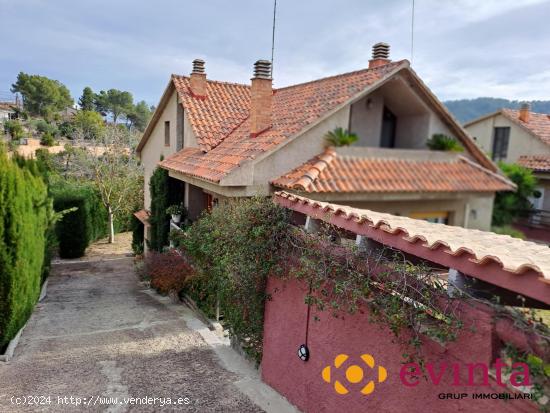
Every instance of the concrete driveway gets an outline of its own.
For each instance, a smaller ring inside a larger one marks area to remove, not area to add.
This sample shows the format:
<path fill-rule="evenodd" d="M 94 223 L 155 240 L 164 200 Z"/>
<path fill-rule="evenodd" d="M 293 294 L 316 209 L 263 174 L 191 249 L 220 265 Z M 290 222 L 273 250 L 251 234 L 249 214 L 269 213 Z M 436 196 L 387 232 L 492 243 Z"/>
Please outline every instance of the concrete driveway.
<path fill-rule="evenodd" d="M 97 411 L 120 412 L 128 411 L 251 412 L 270 411 L 293 411 L 272 390 L 260 382 L 255 371 L 218 337 L 203 326 L 187 308 L 180 304 L 173 304 L 140 285 L 133 269 L 133 258 L 121 256 L 85 262 L 67 262 L 54 266 L 45 300 L 38 305 L 23 334 L 13 359 L 8 363 L 0 363 L 0 412 L 46 411 Z"/>

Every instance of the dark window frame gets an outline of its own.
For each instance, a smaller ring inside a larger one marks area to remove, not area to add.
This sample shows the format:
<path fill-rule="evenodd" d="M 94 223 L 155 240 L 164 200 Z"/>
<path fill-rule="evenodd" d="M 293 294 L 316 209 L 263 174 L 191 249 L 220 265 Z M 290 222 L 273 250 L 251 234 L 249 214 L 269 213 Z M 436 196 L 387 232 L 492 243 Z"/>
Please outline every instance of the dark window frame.
<path fill-rule="evenodd" d="M 492 161 L 500 161 L 506 159 L 508 153 L 510 138 L 510 127 L 494 127 L 493 133 L 492 156 Z"/>
<path fill-rule="evenodd" d="M 164 124 L 164 146 L 169 147 L 170 145 L 170 121 L 165 121 Z"/>

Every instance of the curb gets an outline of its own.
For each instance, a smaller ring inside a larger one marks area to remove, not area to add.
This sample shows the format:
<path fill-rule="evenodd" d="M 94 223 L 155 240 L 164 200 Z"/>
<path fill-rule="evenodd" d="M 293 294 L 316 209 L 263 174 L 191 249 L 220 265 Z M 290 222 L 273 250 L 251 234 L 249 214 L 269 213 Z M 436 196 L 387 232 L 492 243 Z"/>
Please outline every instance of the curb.
<path fill-rule="evenodd" d="M 212 331 L 216 331 L 223 330 L 223 328 L 219 322 L 216 322 L 208 318 L 204 312 L 199 308 L 192 298 L 187 295 L 183 293 L 182 300 L 197 316 L 203 323 L 207 325 L 208 329 Z"/>
<path fill-rule="evenodd" d="M 47 295 L 47 291 L 48 279 L 46 279 L 42 286 L 41 291 L 38 302 L 44 301 L 43 300 L 46 296 Z"/>
<path fill-rule="evenodd" d="M 23 331 L 27 325 L 27 323 L 25 323 L 25 325 L 20 329 L 16 335 L 9 343 L 5 353 L 1 355 L 0 356 L 0 362 L 9 362 L 12 357 Z"/>
<path fill-rule="evenodd" d="M 4 354 L 0 354 L 0 362 L 9 362 L 13 357 L 14 352 L 17 346 L 23 331 L 28 324 L 28 320 L 20 330 L 19 330 L 15 337 L 10 341 L 6 350 Z M 38 302 L 42 302 L 47 295 L 47 291 L 48 279 L 46 279 L 42 286 Z M 36 305 L 32 312 L 35 313 Z M 31 316 L 32 318 L 32 313 Z"/>

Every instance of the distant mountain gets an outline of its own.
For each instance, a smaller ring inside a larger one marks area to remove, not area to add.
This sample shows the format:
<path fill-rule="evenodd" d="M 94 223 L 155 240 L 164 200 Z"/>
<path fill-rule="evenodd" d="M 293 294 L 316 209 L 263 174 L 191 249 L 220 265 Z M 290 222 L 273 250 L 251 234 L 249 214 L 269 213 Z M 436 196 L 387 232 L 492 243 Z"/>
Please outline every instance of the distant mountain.
<path fill-rule="evenodd" d="M 496 111 L 502 108 L 518 109 L 524 101 L 511 100 L 498 98 L 484 97 L 472 99 L 451 100 L 443 102 L 451 112 L 460 122 L 464 123 L 482 116 Z M 534 112 L 550 114 L 550 100 L 544 101 L 531 101 L 531 110 Z"/>

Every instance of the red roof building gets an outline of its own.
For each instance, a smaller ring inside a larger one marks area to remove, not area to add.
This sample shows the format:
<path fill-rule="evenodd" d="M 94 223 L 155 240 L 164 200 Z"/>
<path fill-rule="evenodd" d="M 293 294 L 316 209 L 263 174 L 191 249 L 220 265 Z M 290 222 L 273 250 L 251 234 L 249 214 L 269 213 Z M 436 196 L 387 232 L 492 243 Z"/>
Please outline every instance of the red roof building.
<path fill-rule="evenodd" d="M 145 208 L 151 204 L 148 182 L 156 166 L 166 169 L 172 179 L 184 183 L 181 198 L 192 219 L 216 202 L 229 198 L 271 194 L 278 187 L 297 193 L 304 192 L 323 200 L 343 203 L 474 228 L 489 229 L 494 192 L 514 190 L 514 185 L 503 177 L 497 167 L 479 148 L 411 68 L 408 60 L 390 61 L 388 44 L 378 44 L 367 68 L 281 88 L 273 88 L 269 61 L 256 61 L 251 83 L 247 85 L 207 80 L 204 61 L 196 59 L 190 76 L 172 75 L 138 148 L 145 170 Z M 427 150 L 426 142 L 434 134 L 444 134 L 455 139 L 465 149 L 459 155 Z M 358 141 L 348 148 L 327 149 L 325 135 L 337 127 L 358 135 Z"/>
<path fill-rule="evenodd" d="M 531 199 L 535 212 L 526 219 L 521 219 L 517 226 L 531 238 L 550 243 L 550 114 L 546 114 L 531 112 L 529 104 L 524 104 L 520 110 L 503 109 L 467 123 L 465 127 L 476 139 L 481 149 L 491 154 L 492 160 L 516 163 L 531 170 L 538 181 L 535 195 Z"/>

